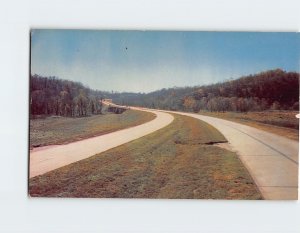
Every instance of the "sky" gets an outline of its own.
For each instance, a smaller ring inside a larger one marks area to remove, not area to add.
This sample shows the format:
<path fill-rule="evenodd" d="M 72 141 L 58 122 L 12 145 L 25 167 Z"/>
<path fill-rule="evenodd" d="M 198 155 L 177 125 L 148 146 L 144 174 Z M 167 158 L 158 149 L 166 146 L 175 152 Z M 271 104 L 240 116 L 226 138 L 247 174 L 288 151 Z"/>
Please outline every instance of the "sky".
<path fill-rule="evenodd" d="M 197 86 L 225 81 L 247 75 L 278 68 L 288 71 L 299 71 L 300 61 L 300 33 L 244 32 L 214 32 L 180 31 L 116 31 L 94 30 L 54 30 L 36 29 L 31 31 L 31 74 L 37 74 L 43 76 L 55 76 L 61 79 L 77 81 L 93 89 L 118 92 L 149 92 L 164 88 L 191 86 Z"/>

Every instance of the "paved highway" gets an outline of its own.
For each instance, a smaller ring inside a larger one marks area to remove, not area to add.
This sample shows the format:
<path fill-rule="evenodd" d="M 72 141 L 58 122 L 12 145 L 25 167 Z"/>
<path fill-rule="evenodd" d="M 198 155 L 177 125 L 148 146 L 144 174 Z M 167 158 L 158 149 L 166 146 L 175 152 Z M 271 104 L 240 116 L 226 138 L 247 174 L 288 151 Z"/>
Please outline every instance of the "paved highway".
<path fill-rule="evenodd" d="M 30 177 L 40 175 L 52 170 L 94 155 L 136 139 L 153 132 L 166 126 L 172 122 L 174 118 L 170 113 L 174 113 L 193 117 L 206 122 L 210 124 L 220 131 L 228 140 L 230 149 L 238 153 L 239 157 L 251 175 L 265 199 L 273 199 L 271 200 L 284 199 L 293 200 L 298 198 L 298 142 L 248 126 L 233 122 L 217 118 L 191 113 L 156 110 L 134 107 L 129 107 L 132 109 L 151 112 L 157 115 L 155 119 L 147 123 L 127 129 L 122 130 L 108 134 L 64 145 L 41 148 L 30 152 Z M 104 102 L 104 104 L 116 106 L 115 104 Z"/>
<path fill-rule="evenodd" d="M 248 126 L 230 121 L 212 117 L 204 116 L 198 114 L 179 112 L 176 113 L 193 117 L 206 122 L 213 126 L 221 132 L 225 136 L 229 143 L 231 150 L 237 152 L 241 160 L 252 176 L 265 199 L 277 200 L 282 199 L 293 200 L 298 199 L 298 159 L 299 143 L 296 141 Z"/>
<path fill-rule="evenodd" d="M 140 125 L 99 136 L 63 145 L 48 146 L 35 149 L 30 152 L 30 170 L 29 174 L 30 178 L 47 172 L 69 164 L 89 157 L 102 152 L 139 138 L 162 128 L 166 126 L 172 122 L 174 118 L 171 114 L 149 110 L 142 110 L 144 111 L 153 113 L 157 116 L 154 120 Z"/>

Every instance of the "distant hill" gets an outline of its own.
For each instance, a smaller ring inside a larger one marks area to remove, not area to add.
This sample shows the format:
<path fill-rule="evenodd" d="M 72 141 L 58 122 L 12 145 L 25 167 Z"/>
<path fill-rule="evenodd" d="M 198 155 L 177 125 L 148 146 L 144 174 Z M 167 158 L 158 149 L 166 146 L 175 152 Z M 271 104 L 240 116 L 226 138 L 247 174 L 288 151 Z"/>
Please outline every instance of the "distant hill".
<path fill-rule="evenodd" d="M 244 112 L 248 111 L 277 110 L 299 110 L 299 73 L 291 72 L 287 72 L 277 69 L 243 77 L 237 79 L 211 85 L 192 87 L 174 88 L 164 89 L 146 94 L 138 93 L 107 93 L 106 95 L 113 99 L 114 102 L 125 105 L 143 106 L 146 107 L 173 110 L 191 111 L 198 112 L 199 110 L 216 111 L 237 111 Z"/>
<path fill-rule="evenodd" d="M 100 92 L 92 90 L 87 87 L 83 86 L 81 83 L 64 80 L 59 79 L 55 77 L 44 77 L 37 75 L 30 75 L 30 112 L 31 116 L 38 115 L 53 115 L 74 117 L 81 116 L 85 116 L 93 114 L 97 114 L 101 113 L 102 107 L 99 101 L 103 94 Z"/>
<path fill-rule="evenodd" d="M 37 75 L 30 75 L 30 111 L 31 115 L 55 115 L 75 117 L 80 116 L 86 116 L 101 113 L 102 107 L 99 101 L 102 98 L 111 98 L 115 103 L 123 105 L 140 106 L 152 108 L 171 110 L 190 111 L 197 112 L 201 110 L 212 111 L 234 111 L 241 112 L 271 110 L 299 110 L 299 73 L 291 72 L 286 72 L 279 69 L 276 69 L 220 83 L 202 86 L 173 88 L 163 89 L 146 94 L 142 93 L 118 93 L 98 91 L 89 88 L 80 83 L 66 80 L 62 80 L 55 77 L 44 77 Z"/>

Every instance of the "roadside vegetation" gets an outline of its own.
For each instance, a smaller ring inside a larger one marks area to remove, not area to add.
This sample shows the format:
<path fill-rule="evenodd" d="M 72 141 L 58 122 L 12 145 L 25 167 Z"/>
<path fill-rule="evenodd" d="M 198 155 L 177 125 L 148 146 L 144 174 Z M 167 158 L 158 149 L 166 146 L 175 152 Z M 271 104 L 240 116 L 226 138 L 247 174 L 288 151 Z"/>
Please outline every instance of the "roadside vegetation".
<path fill-rule="evenodd" d="M 67 80 L 62 80 L 56 77 L 44 77 L 37 75 L 30 75 L 30 115 L 32 119 L 37 115 L 53 115 L 69 117 L 79 117 L 93 115 L 102 113 L 102 105 L 100 101 L 102 98 L 101 92 L 92 90 L 80 83 Z"/>
<path fill-rule="evenodd" d="M 280 69 L 275 69 L 222 82 L 214 84 L 202 86 L 163 89 L 149 93 L 123 93 L 96 91 L 84 86 L 80 83 L 59 79 L 55 77 L 44 77 L 36 75 L 31 75 L 30 82 L 30 119 L 48 116 L 59 116 L 76 118 L 79 117 L 88 117 L 98 115 L 104 113 L 102 104 L 100 100 L 104 98 L 111 98 L 114 102 L 122 105 L 139 106 L 159 109 L 194 112 L 222 118 L 235 121 L 293 139 L 298 141 L 299 122 L 295 116 L 299 110 L 299 73 L 293 72 L 287 72 Z M 56 141 L 56 133 L 61 133 L 57 131 L 52 132 L 49 126 L 49 132 L 36 132 L 34 121 L 30 124 L 33 134 L 31 138 L 31 146 L 47 145 L 50 137 L 50 144 L 57 143 L 62 140 L 59 135 Z M 71 122 L 82 121 L 76 119 L 66 120 Z M 102 132 L 105 133 L 115 129 L 109 129 Z M 88 136 L 94 136 L 94 131 Z M 82 136 L 78 136 L 78 141 L 81 137 Z"/>
<path fill-rule="evenodd" d="M 225 111 L 240 112 L 244 112 L 274 110 L 286 110 L 297 111 L 299 108 L 299 73 L 293 72 L 287 72 L 280 69 L 275 69 L 238 78 L 234 80 L 232 79 L 219 83 L 208 85 L 189 87 L 178 87 L 163 89 L 146 94 L 140 93 L 119 93 L 109 94 L 115 103 L 140 106 L 152 108 L 181 111 L 196 112 L 202 111 L 221 112 Z"/>
<path fill-rule="evenodd" d="M 131 110 L 127 110 L 121 114 L 108 113 L 99 115 L 94 115 L 87 117 L 76 118 L 53 116 L 40 119 L 30 119 L 30 148 L 56 144 L 64 144 L 95 136 L 99 136 L 105 134 L 115 131 L 138 125 L 154 119 L 155 115 L 151 113 Z"/>
<path fill-rule="evenodd" d="M 248 172 L 235 153 L 218 147 L 215 143 L 226 143 L 225 138 L 214 128 L 206 123 L 190 117 L 175 115 L 174 121 L 168 126 L 149 135 L 99 154 L 33 178 L 29 179 L 29 192 L 31 196 L 54 197 L 80 197 L 117 198 L 152 198 L 215 199 L 263 199 Z"/>
<path fill-rule="evenodd" d="M 295 111 L 275 111 L 253 112 L 244 113 L 230 112 L 216 112 L 200 111 L 199 114 L 204 115 L 211 116 L 233 121 L 251 126 L 259 129 L 292 139 L 298 141 L 299 135 L 299 119 L 295 116 L 299 113 Z"/>

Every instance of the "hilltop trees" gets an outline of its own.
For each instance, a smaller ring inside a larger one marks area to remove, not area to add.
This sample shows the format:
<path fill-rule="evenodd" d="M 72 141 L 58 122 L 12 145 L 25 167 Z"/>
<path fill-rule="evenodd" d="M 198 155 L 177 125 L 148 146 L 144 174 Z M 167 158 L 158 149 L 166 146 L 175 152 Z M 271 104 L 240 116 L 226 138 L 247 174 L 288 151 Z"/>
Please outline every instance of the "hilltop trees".
<path fill-rule="evenodd" d="M 211 85 L 191 87 L 174 88 L 164 89 L 146 94 L 142 93 L 128 93 L 106 92 L 95 91 L 85 87 L 80 83 L 62 80 L 52 77 L 43 77 L 36 75 L 31 76 L 30 89 L 30 107 L 32 115 L 58 115 L 75 117 L 101 113 L 102 107 L 100 99 L 104 97 L 113 99 L 115 103 L 123 105 L 141 106 L 160 109 L 199 112 L 200 110 L 209 111 L 231 111 L 242 112 L 253 111 L 276 110 L 299 110 L 299 73 L 291 72 L 287 72 L 277 69 L 247 76 L 241 78 Z"/>
<path fill-rule="evenodd" d="M 128 105 L 133 105 L 172 110 L 191 111 L 198 112 L 199 110 L 214 111 L 235 111 L 239 112 L 273 110 L 298 110 L 299 106 L 299 73 L 291 72 L 287 72 L 277 69 L 243 77 L 237 79 L 215 84 L 198 87 L 170 88 L 146 94 L 120 93 L 109 96 L 117 103 L 125 102 Z"/>
<path fill-rule="evenodd" d="M 285 72 L 279 69 L 277 69 L 250 76 L 242 77 L 236 80 L 202 87 L 200 90 L 196 90 L 191 94 L 195 99 L 200 101 L 204 98 L 206 98 L 207 104 L 202 104 L 202 109 L 212 111 L 237 111 L 241 112 L 267 110 L 267 109 L 276 110 L 284 109 L 287 110 L 297 110 L 299 99 L 299 74 L 292 72 Z"/>
<path fill-rule="evenodd" d="M 30 111 L 31 115 L 54 115 L 74 117 L 81 116 L 86 116 L 92 114 L 100 114 L 102 109 L 102 105 L 100 102 L 101 95 L 99 92 L 93 91 L 85 87 L 80 83 L 65 80 L 61 80 L 57 78 L 53 77 L 43 77 L 36 75 L 32 75 L 30 78 Z"/>

